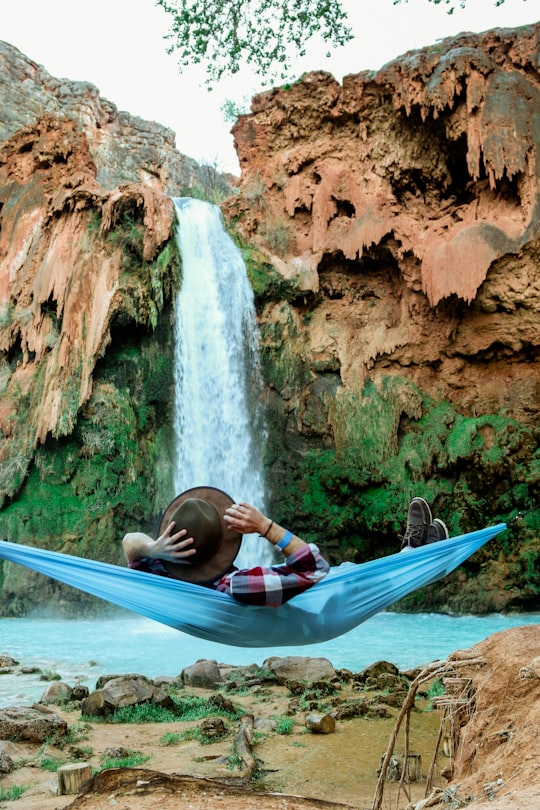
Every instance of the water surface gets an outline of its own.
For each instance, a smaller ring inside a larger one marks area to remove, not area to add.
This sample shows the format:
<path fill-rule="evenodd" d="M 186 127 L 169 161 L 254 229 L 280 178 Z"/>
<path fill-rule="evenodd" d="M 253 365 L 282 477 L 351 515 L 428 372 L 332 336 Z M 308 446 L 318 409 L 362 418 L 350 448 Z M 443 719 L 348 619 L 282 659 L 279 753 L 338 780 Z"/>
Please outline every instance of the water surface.
<path fill-rule="evenodd" d="M 8 653 L 23 666 L 35 666 L 46 672 L 55 671 L 72 686 L 77 681 L 93 689 L 98 676 L 105 674 L 139 673 L 153 678 L 161 675 L 176 676 L 187 666 L 202 658 L 214 659 L 219 662 L 240 665 L 261 664 L 270 656 L 306 655 L 311 657 L 324 656 L 337 668 L 347 668 L 355 672 L 378 660 L 384 659 L 392 662 L 402 669 L 415 667 L 447 656 L 457 649 L 466 649 L 496 632 L 525 624 L 538 625 L 540 650 L 540 614 L 525 614 L 451 617 L 437 614 L 402 614 L 387 612 L 375 616 L 345 635 L 327 642 L 295 648 L 279 647 L 252 649 L 221 645 L 192 637 L 147 619 L 133 617 L 92 621 L 76 621 L 33 619 L 0 619 L 0 652 Z M 38 674 L 0 675 L 0 706 L 25 705 L 39 699 L 45 687 Z"/>

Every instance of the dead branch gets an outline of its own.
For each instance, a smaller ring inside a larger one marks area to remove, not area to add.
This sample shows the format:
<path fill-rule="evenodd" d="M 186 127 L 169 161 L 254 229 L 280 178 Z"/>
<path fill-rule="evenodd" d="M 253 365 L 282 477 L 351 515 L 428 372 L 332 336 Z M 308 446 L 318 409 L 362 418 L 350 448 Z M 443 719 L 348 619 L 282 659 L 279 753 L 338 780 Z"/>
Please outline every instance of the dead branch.
<path fill-rule="evenodd" d="M 409 743 L 410 713 L 414 707 L 416 695 L 421 685 L 438 677 L 455 675 L 458 668 L 466 666 L 484 665 L 485 661 L 481 659 L 467 659 L 453 660 L 437 661 L 426 666 L 411 683 L 406 697 L 403 703 L 395 723 L 380 770 L 379 776 L 372 804 L 371 810 L 381 810 L 383 798 L 386 773 L 393 755 L 395 745 L 403 720 L 406 719 L 406 731 L 405 748 L 407 754 Z M 404 775 L 399 786 L 403 785 Z"/>

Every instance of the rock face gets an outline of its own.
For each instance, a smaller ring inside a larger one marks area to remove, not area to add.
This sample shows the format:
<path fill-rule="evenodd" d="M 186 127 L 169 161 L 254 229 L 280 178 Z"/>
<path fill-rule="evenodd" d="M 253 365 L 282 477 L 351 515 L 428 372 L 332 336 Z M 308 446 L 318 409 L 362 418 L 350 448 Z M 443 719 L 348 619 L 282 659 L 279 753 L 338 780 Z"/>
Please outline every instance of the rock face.
<path fill-rule="evenodd" d="M 252 114 L 239 119 L 234 132 L 242 170 L 241 194 L 230 202 L 230 210 L 241 212 L 244 231 L 272 248 L 271 221 L 291 230 L 282 273 L 294 278 L 299 294 L 318 297 L 308 329 L 312 364 L 329 371 L 339 370 L 342 385 L 360 390 L 367 378 L 381 378 L 389 364 L 403 367 L 421 387 L 467 406 L 490 411 L 506 405 L 531 423 L 535 418 L 539 381 L 527 350 L 539 346 L 537 249 L 540 230 L 539 211 L 540 83 L 534 66 L 538 53 L 538 25 L 519 32 L 494 31 L 482 36 L 464 35 L 403 57 L 377 72 L 346 77 L 342 88 L 329 73 L 310 74 L 294 87 L 275 89 L 254 99 Z M 488 354 L 490 365 L 474 363 L 474 370 L 467 367 L 467 357 Z M 257 183 L 264 211 L 252 204 Z"/>
<path fill-rule="evenodd" d="M 68 726 L 66 721 L 55 714 L 45 713 L 37 709 L 29 707 L 22 708 L 8 708 L 0 710 L 0 740 L 22 740 L 37 743 L 41 743 L 55 736 L 60 738 L 66 735 L 68 731 Z"/>
<path fill-rule="evenodd" d="M 540 308 L 540 228 L 539 159 L 540 135 L 539 24 L 515 30 L 495 30 L 480 35 L 464 34 L 399 58 L 378 71 L 345 77 L 342 87 L 329 73 L 309 73 L 297 84 L 271 90 L 253 99 L 252 112 L 240 118 L 233 129 L 242 171 L 240 193 L 225 204 L 247 241 L 260 245 L 262 270 L 259 279 L 263 363 L 272 391 L 268 407 L 272 422 L 269 473 L 275 506 L 297 530 L 315 536 L 340 559 L 356 544 L 368 556 L 379 554 L 382 546 L 395 549 L 410 495 L 424 495 L 455 534 L 508 517 L 538 501 L 535 453 L 538 445 Z M 517 599 L 518 580 L 502 557 L 494 585 L 486 584 L 486 604 L 497 610 Z M 537 530 L 526 553 L 538 560 Z M 529 598 L 537 599 L 540 583 L 533 574 Z M 451 608 L 440 588 L 434 600 Z"/>
<path fill-rule="evenodd" d="M 167 359 L 171 351 L 170 302 L 179 282 L 179 255 L 176 247 L 174 205 L 164 190 L 165 174 L 156 183 L 134 182 L 112 187 L 122 167 L 111 159 L 112 143 L 122 146 L 141 169 L 138 179 L 145 181 L 143 155 L 126 146 L 137 133 L 125 118 L 124 142 L 110 109 L 108 136 L 100 98 L 85 85 L 72 95 L 25 58 L 5 48 L 0 53 L 4 71 L 9 67 L 15 93 L 3 83 L 3 121 L 10 130 L 33 118 L 0 144 L 0 492 L 1 536 L 119 562 L 119 538 L 132 522 L 149 525 L 161 504 L 172 496 L 167 472 L 171 450 L 167 413 L 170 409 L 171 366 Z M 5 566 L 0 603 L 9 604 L 10 612 L 24 612 L 33 600 L 33 574 Z M 64 109 L 34 117 L 46 104 L 51 84 L 64 100 Z M 145 148 L 148 159 L 163 159 L 149 129 Z M 59 588 L 48 581 L 39 595 L 42 607 Z M 86 118 L 77 117 L 77 104 L 91 99 Z M 36 87 L 43 86 L 40 108 L 35 99 Z M 33 83 L 21 70 L 33 71 Z M 90 537 L 93 551 L 84 548 Z"/>
<path fill-rule="evenodd" d="M 89 82 L 77 82 L 51 76 L 47 71 L 8 43 L 0 41 L 0 93 L 2 104 L 2 116 L 0 122 L 0 141 L 8 138 L 19 130 L 33 124 L 48 113 L 68 120 L 86 135 L 89 151 L 97 168 L 97 181 L 106 189 L 111 190 L 121 183 L 140 183 L 173 196 L 181 196 L 185 190 L 198 184 L 213 184 L 226 190 L 228 184 L 210 167 L 203 167 L 175 149 L 175 133 L 162 125 L 139 118 L 118 110 L 113 103 L 101 97 L 97 88 Z"/>

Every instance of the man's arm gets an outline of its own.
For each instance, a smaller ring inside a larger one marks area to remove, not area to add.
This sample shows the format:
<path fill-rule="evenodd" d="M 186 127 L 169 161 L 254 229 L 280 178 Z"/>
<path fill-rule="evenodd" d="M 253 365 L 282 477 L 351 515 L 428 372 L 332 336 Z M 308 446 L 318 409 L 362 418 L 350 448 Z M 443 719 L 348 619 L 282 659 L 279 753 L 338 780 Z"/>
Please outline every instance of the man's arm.
<path fill-rule="evenodd" d="M 241 533 L 257 533 L 268 540 L 272 545 L 276 545 L 286 535 L 286 529 L 277 524 L 257 509 L 249 504 L 242 502 L 228 508 L 225 513 L 224 520 L 231 529 Z M 281 550 L 288 556 L 297 551 L 307 544 L 295 534 Z"/>

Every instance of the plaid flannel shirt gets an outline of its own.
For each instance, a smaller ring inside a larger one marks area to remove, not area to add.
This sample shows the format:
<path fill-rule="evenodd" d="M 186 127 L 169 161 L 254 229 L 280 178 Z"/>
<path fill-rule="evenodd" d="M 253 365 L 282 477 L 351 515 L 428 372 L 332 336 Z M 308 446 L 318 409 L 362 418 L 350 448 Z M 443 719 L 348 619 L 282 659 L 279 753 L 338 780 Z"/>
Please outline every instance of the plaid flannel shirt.
<path fill-rule="evenodd" d="M 228 593 L 241 602 L 254 605 L 278 607 L 312 586 L 325 577 L 329 570 L 329 564 L 321 555 L 317 546 L 313 544 L 306 544 L 288 556 L 284 563 L 268 567 L 257 566 L 249 569 L 232 569 L 219 580 L 206 586 L 222 592 Z M 170 576 L 160 560 L 143 558 L 128 563 L 131 568 L 165 576 Z"/>
<path fill-rule="evenodd" d="M 329 570 L 329 563 L 321 556 L 316 544 L 306 544 L 288 556 L 283 564 L 266 567 L 256 567 L 249 569 L 240 569 L 227 573 L 216 585 L 217 590 L 229 593 L 237 600 L 247 604 L 278 607 L 312 586 L 325 577 Z"/>

